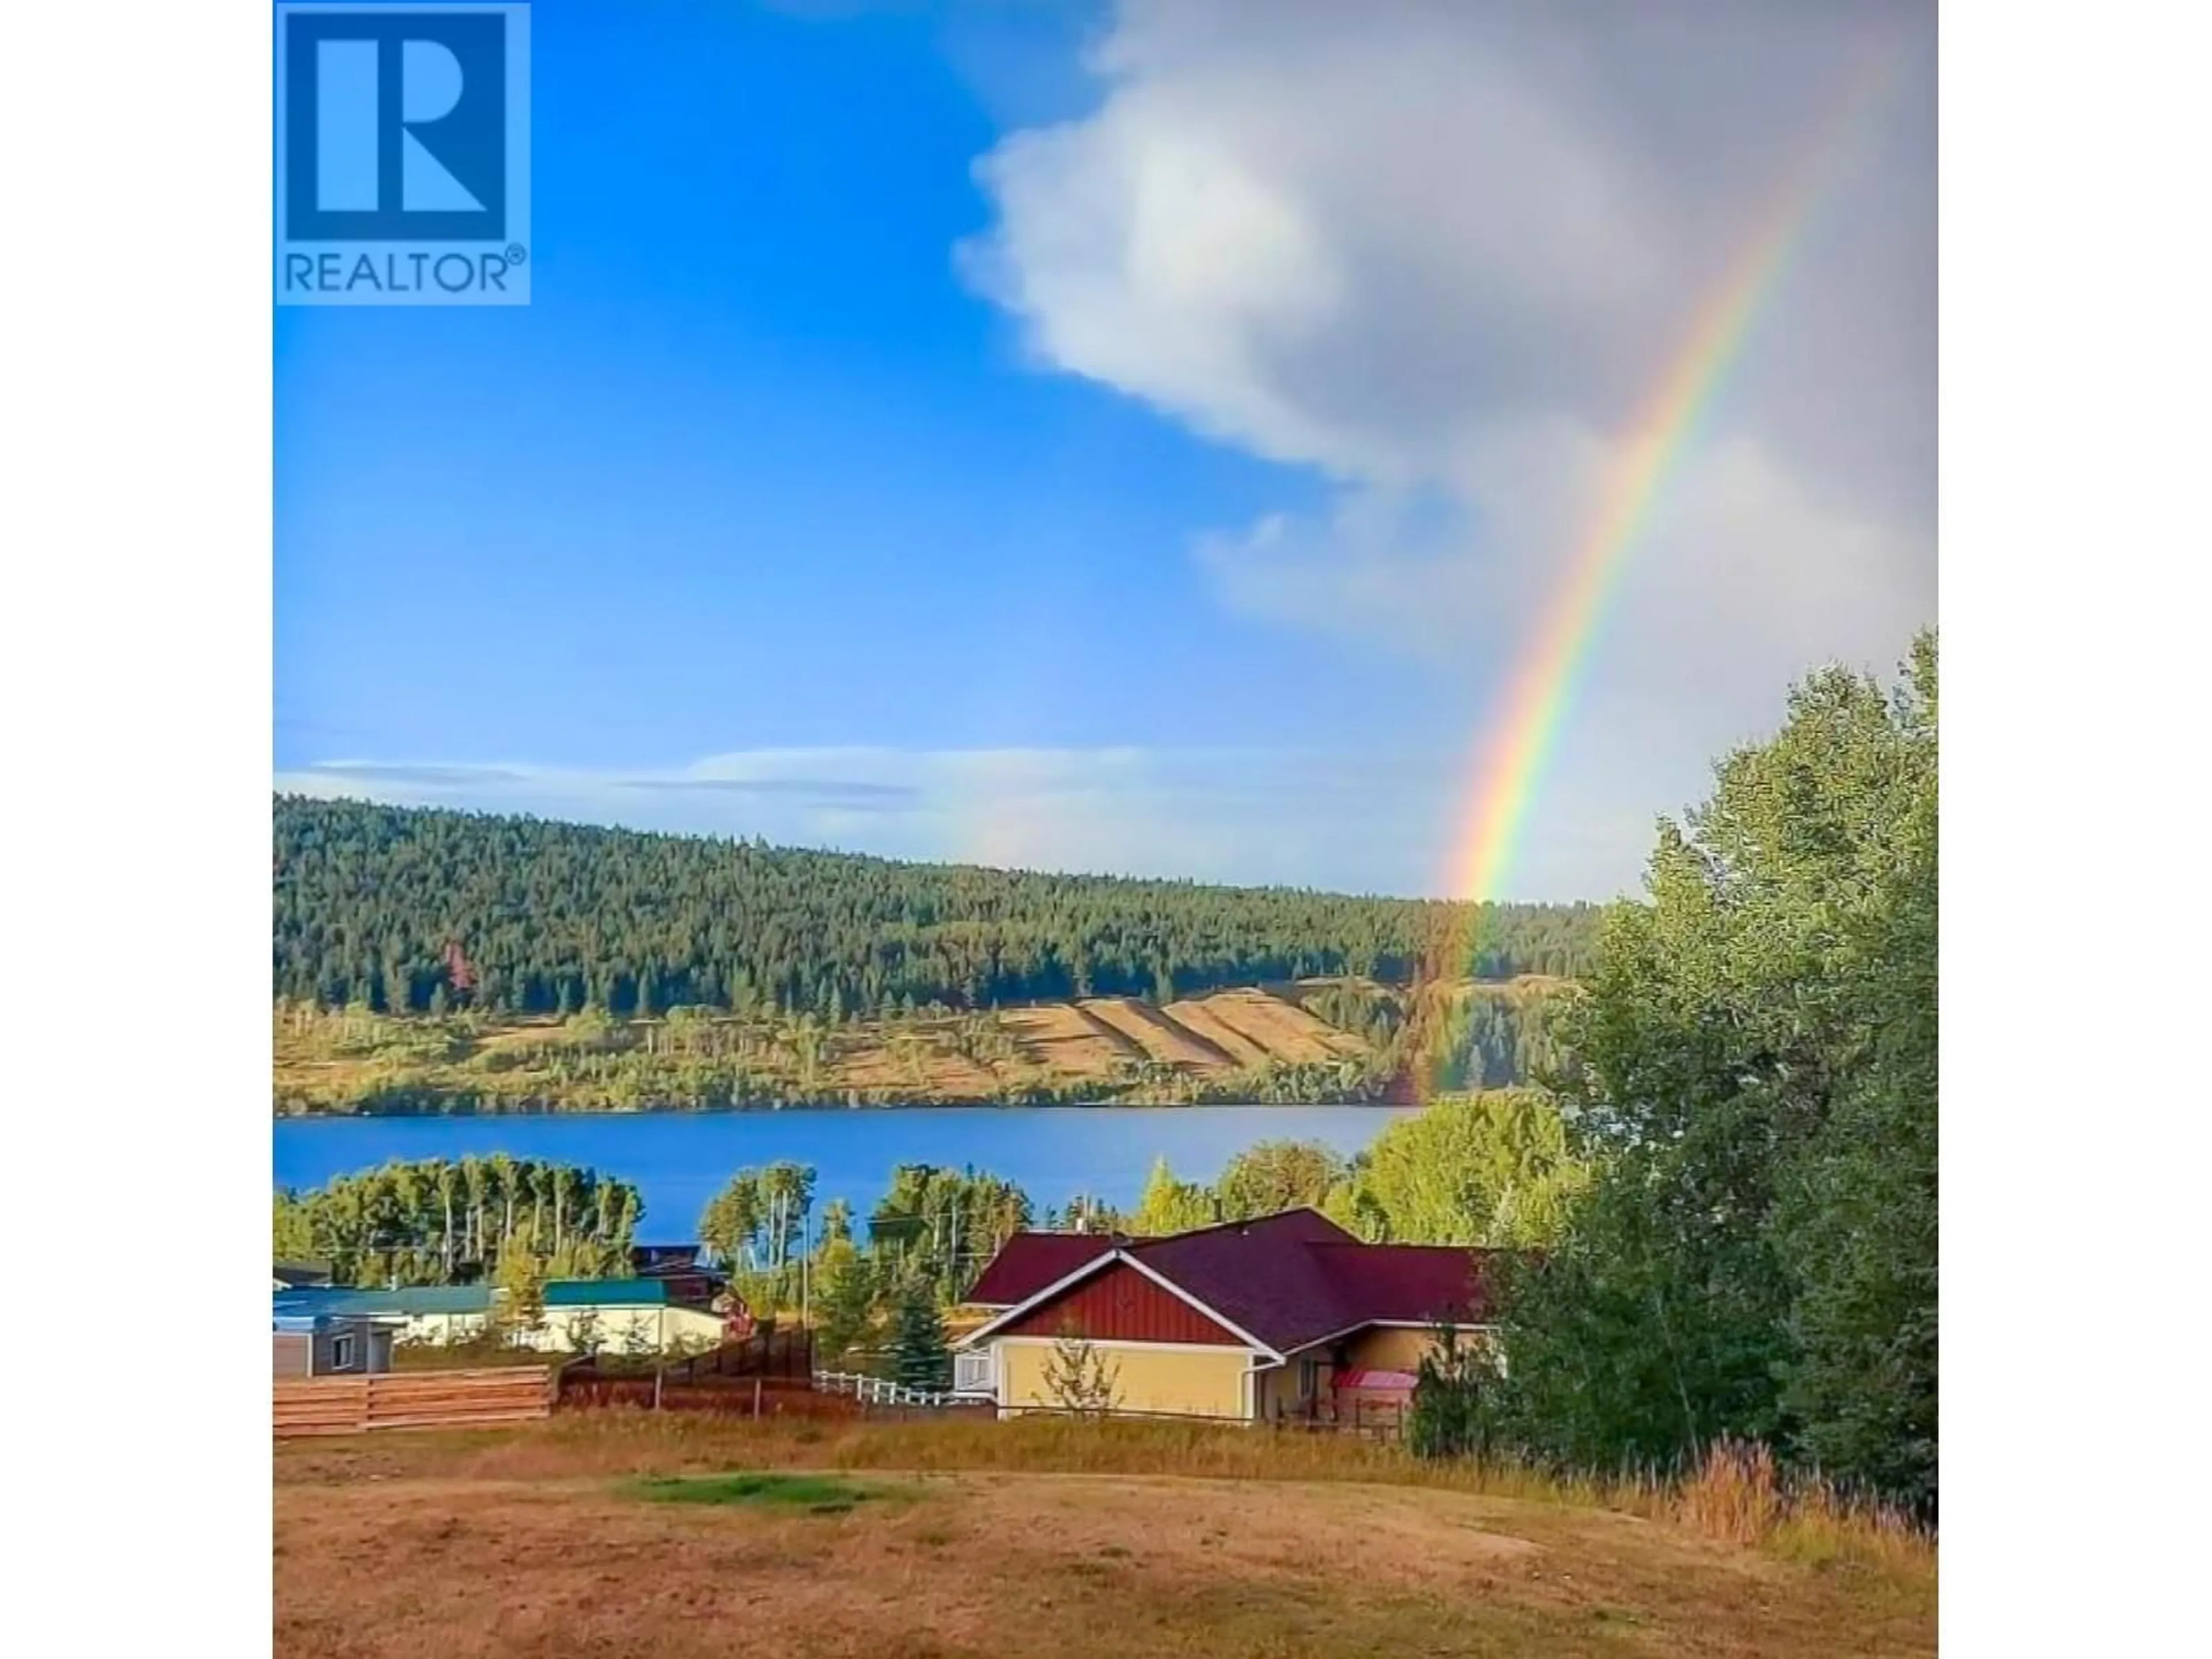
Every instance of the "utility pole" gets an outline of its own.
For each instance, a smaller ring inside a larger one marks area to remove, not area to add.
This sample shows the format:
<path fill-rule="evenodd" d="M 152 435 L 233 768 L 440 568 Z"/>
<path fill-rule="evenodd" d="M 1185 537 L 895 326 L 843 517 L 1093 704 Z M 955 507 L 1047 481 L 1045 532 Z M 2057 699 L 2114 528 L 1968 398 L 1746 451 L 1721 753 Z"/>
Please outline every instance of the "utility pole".
<path fill-rule="evenodd" d="M 810 1277 L 811 1267 L 811 1196 L 802 1209 L 801 1305 L 801 1328 L 811 1330 Z"/>

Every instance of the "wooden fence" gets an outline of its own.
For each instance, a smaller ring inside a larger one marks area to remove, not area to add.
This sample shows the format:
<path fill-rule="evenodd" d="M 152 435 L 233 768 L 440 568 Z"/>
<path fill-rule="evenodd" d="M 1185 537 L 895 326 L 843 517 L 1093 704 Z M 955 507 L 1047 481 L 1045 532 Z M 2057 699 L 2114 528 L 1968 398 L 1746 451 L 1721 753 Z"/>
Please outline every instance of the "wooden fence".
<path fill-rule="evenodd" d="M 710 1378 L 763 1378 L 809 1385 L 813 1373 L 813 1346 L 811 1331 L 799 1328 L 763 1331 L 665 1366 L 663 1376 L 671 1382 L 702 1382 Z"/>
<path fill-rule="evenodd" d="M 286 1379 L 274 1383 L 273 1424 L 276 1437 L 357 1432 L 381 1429 L 483 1425 L 540 1419 L 549 1416 L 556 1389 L 551 1368 L 541 1366 Z"/>
<path fill-rule="evenodd" d="M 562 1409 L 633 1407 L 666 1411 L 704 1411 L 752 1416 L 857 1414 L 853 1402 L 819 1395 L 815 1391 L 811 1334 L 802 1329 L 760 1333 L 702 1353 L 659 1365 L 640 1366 L 603 1356 L 573 1359 L 557 1371 L 553 1388 Z"/>
<path fill-rule="evenodd" d="M 763 1378 L 705 1378 L 696 1382 L 673 1381 L 647 1374 L 608 1374 L 583 1366 L 564 1367 L 559 1376 L 558 1408 L 563 1412 L 619 1407 L 673 1412 L 704 1412 L 738 1416 L 853 1417 L 860 1414 L 856 1401 L 817 1392 L 804 1382 Z"/>
<path fill-rule="evenodd" d="M 1064 1407 L 1034 1401 L 1007 1407 L 1007 1420 L 1047 1418 L 1094 1423 L 1167 1423 L 1226 1430 L 1294 1434 L 1346 1435 L 1392 1444 L 1404 1438 L 1404 1412 L 1394 1407 L 1373 1407 L 1334 1417 L 1299 1414 L 1250 1418 L 1209 1413 L 1143 1410 L 1118 1406 L 1106 1410 Z M 861 1401 L 860 1414 L 864 1419 L 899 1421 L 998 1418 L 999 1409 L 991 1399 L 947 1395 L 935 1403 L 886 1394 Z"/>

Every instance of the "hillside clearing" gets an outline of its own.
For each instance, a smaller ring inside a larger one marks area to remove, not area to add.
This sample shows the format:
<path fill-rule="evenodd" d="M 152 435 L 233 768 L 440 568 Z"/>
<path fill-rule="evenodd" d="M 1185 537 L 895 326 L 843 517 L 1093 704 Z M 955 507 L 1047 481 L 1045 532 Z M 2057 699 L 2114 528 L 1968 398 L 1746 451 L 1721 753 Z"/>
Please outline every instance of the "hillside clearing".
<path fill-rule="evenodd" d="M 1168 1005 L 1161 1012 L 1194 1036 L 1227 1054 L 1237 1066 L 1249 1066 L 1265 1063 L 1269 1057 L 1267 1049 L 1226 1023 L 1214 1010 L 1215 998 L 1179 1000 Z"/>
<path fill-rule="evenodd" d="M 961 1012 L 915 1012 L 827 1024 L 808 1018 L 690 1008 L 647 1018 L 616 1019 L 602 1013 L 513 1018 L 466 1011 L 399 1018 L 363 1011 L 280 1005 L 273 1023 L 273 1091 L 277 1112 L 482 1112 L 836 1104 L 1358 1101 L 1383 1098 L 1402 1064 L 1386 1040 L 1340 1028 L 1303 1003 L 1312 994 L 1330 992 L 1334 1018 L 1354 1020 L 1362 1004 L 1401 1007 L 1403 993 L 1340 979 L 1227 988 L 1157 1006 L 1127 997 L 1103 997 Z M 1511 1004 L 1543 994 L 1539 981 L 1484 988 Z"/>
<path fill-rule="evenodd" d="M 1203 1042 L 1150 1006 L 1131 998 L 1101 998 L 1083 1003 L 1085 1011 L 1141 1048 L 1149 1058 L 1160 1064 L 1201 1070 L 1233 1068 L 1235 1063 L 1230 1055 L 1211 1044 Z"/>
<path fill-rule="evenodd" d="M 1358 1038 L 1334 1028 L 1297 1004 L 1255 988 L 1223 991 L 1208 999 L 1206 1006 L 1216 1018 L 1278 1060 L 1297 1063 L 1322 1063 L 1363 1055 L 1366 1049 Z"/>

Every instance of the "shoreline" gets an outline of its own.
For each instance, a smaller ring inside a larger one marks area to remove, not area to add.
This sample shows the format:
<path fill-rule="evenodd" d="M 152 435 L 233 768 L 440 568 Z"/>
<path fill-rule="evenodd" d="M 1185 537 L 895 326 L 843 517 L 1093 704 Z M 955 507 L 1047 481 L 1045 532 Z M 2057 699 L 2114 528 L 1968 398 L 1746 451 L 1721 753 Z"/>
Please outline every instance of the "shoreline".
<path fill-rule="evenodd" d="M 1193 1112 L 1233 1110 L 1370 1109 L 1394 1111 L 1416 1109 L 1420 1102 L 1368 1098 L 1353 1100 L 1081 1101 L 921 1100 L 867 1102 L 798 1101 L 728 1106 L 653 1105 L 632 1108 L 597 1107 L 430 1110 L 319 1109 L 272 1112 L 272 1122 L 389 1121 L 520 1119 L 620 1119 L 777 1115 L 803 1114 L 850 1115 L 871 1113 L 961 1110 L 1016 1113 L 1047 1110 L 1066 1110 L 1100 1113 L 1132 1110 Z"/>

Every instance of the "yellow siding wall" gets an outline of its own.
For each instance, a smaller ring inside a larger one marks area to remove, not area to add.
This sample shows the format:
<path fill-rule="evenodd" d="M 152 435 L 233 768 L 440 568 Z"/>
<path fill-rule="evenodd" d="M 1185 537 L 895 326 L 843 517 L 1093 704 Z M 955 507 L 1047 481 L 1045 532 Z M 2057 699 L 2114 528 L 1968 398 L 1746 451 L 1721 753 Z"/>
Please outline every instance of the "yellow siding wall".
<path fill-rule="evenodd" d="M 1101 1341 L 1093 1346 L 1115 1371 L 1116 1407 L 1124 1411 L 1185 1413 L 1240 1419 L 1245 1415 L 1243 1382 L 1251 1356 L 1246 1350 L 1182 1345 L 1139 1347 Z M 1044 1376 L 1054 1351 L 1049 1342 L 1002 1340 L 993 1344 L 1001 1382 L 1000 1400 L 1012 1409 L 1056 1405 Z"/>
<path fill-rule="evenodd" d="M 1256 1413 L 1264 1420 L 1305 1413 L 1309 1402 L 1300 1395 L 1300 1359 L 1312 1358 L 1316 1363 L 1312 1399 L 1327 1401 L 1331 1386 L 1332 1370 L 1323 1350 L 1313 1354 L 1293 1356 L 1287 1364 L 1261 1370 L 1255 1376 Z"/>
<path fill-rule="evenodd" d="M 1377 1327 L 1363 1331 L 1348 1343 L 1348 1368 L 1417 1372 L 1419 1360 L 1434 1350 L 1435 1338 L 1431 1329 Z"/>

